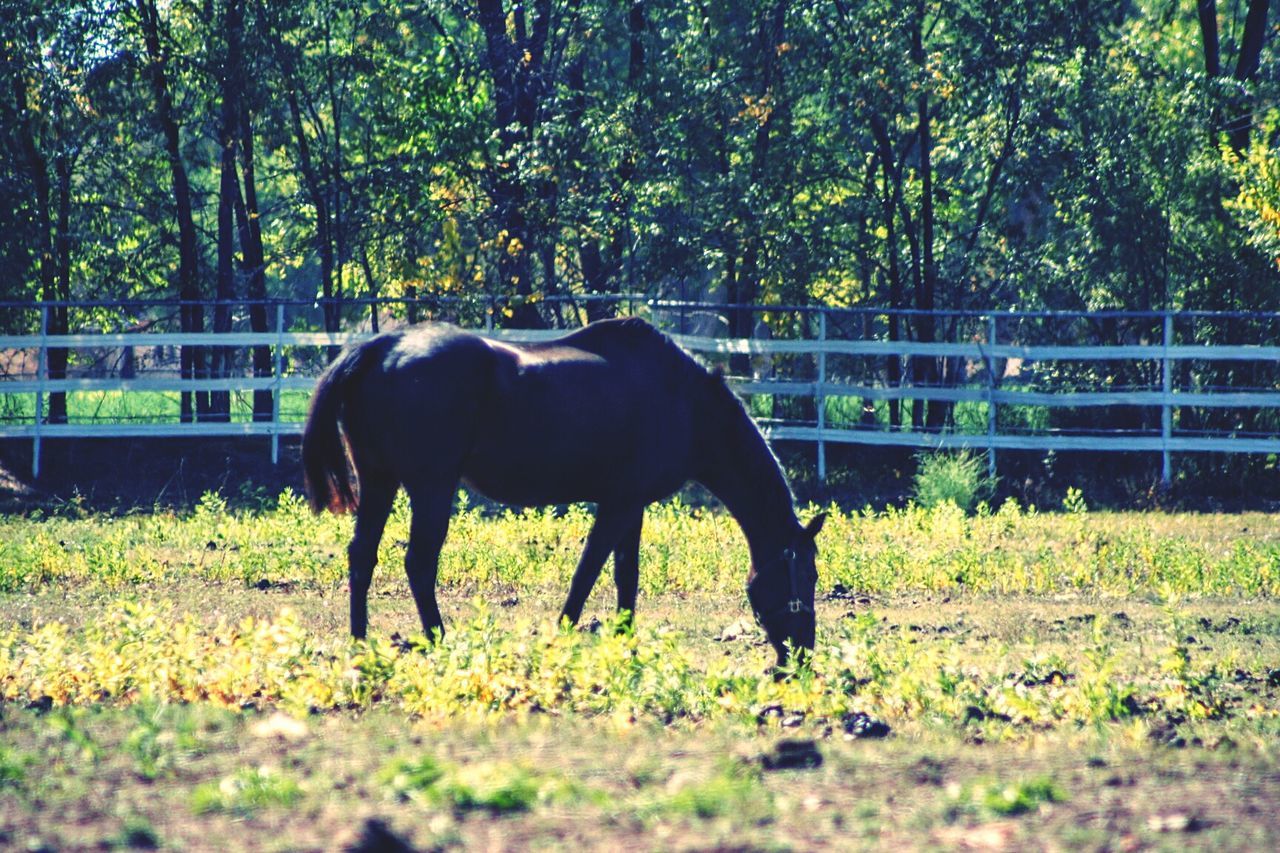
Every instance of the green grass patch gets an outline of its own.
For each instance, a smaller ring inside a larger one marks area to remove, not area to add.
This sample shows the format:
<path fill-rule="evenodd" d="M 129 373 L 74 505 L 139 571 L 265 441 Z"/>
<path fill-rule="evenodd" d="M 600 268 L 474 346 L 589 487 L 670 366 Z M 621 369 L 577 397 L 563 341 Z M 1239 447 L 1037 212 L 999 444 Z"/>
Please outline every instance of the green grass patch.
<path fill-rule="evenodd" d="M 193 811 L 198 815 L 220 812 L 231 813 L 242 817 L 246 817 L 266 808 L 291 806 L 301 798 L 302 792 L 296 780 L 281 770 L 268 766 L 243 768 L 216 781 L 202 784 L 193 789 L 191 801 Z"/>
<path fill-rule="evenodd" d="M 575 793 L 570 785 L 551 774 L 541 773 L 523 764 L 510 762 L 489 762 L 462 766 L 441 762 L 429 755 L 413 760 L 400 760 L 383 769 L 379 775 L 383 783 L 395 796 L 449 808 L 459 813 L 482 811 L 493 815 L 527 811 L 540 803 L 569 801 Z"/>
<path fill-rule="evenodd" d="M 730 765 L 720 768 L 706 779 L 671 779 L 666 786 L 672 790 L 655 805 L 657 811 L 704 819 L 720 818 L 733 815 L 739 819 L 759 822 L 770 819 L 774 812 L 772 795 L 762 786 L 759 774 L 742 765 Z"/>
<path fill-rule="evenodd" d="M 942 499 L 933 507 L 914 506 L 877 512 L 843 512 L 833 507 L 819 544 L 820 591 L 845 587 L 878 594 L 909 591 L 1044 595 L 1276 596 L 1280 591 L 1280 519 L 1256 512 L 1220 520 L 1212 516 L 1088 512 L 1086 497 L 1075 492 L 1066 513 L 1046 513 L 1008 501 L 996 509 L 979 504 L 971 517 Z M 59 518 L 40 514 L 0 519 L 0 539 L 6 552 L 0 564 L 0 592 L 66 585 L 121 589 L 178 578 L 245 584 L 289 584 L 313 590 L 332 590 L 346 581 L 345 550 L 351 534 L 351 518 L 313 515 L 300 496 L 288 491 L 253 510 L 230 510 L 222 497 L 208 494 L 191 513 L 162 512 L 114 517 L 84 517 L 72 506 Z M 492 513 L 466 503 L 462 495 L 441 557 L 440 580 L 445 585 L 481 590 L 495 587 L 529 591 L 565 588 L 592 522 L 591 510 L 583 506 Z M 649 508 L 642 545 L 641 589 L 648 593 L 701 592 L 728 593 L 740 591 L 748 562 L 745 541 L 733 520 L 720 512 L 672 502 Z M 397 578 L 410 523 L 407 500 L 396 504 L 379 552 L 383 572 Z"/>
<path fill-rule="evenodd" d="M 1011 782 L 995 781 L 977 781 L 957 788 L 953 794 L 952 817 L 971 815 L 982 817 L 1005 817 L 1022 815 L 1043 805 L 1065 801 L 1066 795 L 1052 779 L 1041 776 Z"/>

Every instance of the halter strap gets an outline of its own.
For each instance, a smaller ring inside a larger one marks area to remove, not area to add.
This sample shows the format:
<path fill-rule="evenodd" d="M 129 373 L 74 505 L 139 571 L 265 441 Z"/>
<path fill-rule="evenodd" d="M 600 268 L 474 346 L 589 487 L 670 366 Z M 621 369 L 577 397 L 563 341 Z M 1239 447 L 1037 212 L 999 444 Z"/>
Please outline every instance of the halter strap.
<path fill-rule="evenodd" d="M 758 622 L 782 612 L 793 614 L 804 612 L 813 612 L 812 608 L 805 603 L 801 595 L 797 566 L 797 559 L 795 551 L 791 547 L 782 551 L 782 559 L 787 567 L 790 586 L 790 598 L 775 608 L 762 612 L 756 609 L 755 614 Z"/>

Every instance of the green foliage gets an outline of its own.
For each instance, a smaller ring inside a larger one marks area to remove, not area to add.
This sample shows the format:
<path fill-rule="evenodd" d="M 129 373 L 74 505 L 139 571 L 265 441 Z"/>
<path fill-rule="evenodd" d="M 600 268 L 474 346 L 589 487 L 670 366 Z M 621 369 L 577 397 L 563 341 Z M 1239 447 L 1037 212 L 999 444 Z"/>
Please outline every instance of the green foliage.
<path fill-rule="evenodd" d="M 1081 490 L 1074 487 L 1069 487 L 1063 500 L 1062 506 L 1065 513 L 1073 515 L 1084 515 L 1089 511 Z"/>
<path fill-rule="evenodd" d="M 653 289 L 654 295 L 906 307 L 1275 307 L 1275 231 L 1267 212 L 1275 79 L 1263 73 L 1244 81 L 1206 75 L 1195 14 L 1155 3 L 815 3 L 782 15 L 760 1 L 710 10 L 684 0 L 627 6 L 553 3 L 547 16 L 517 3 L 490 18 L 442 0 L 411 4 L 285 0 L 246 17 L 233 43 L 224 5 L 150 4 L 164 53 L 151 57 L 137 6 L 13 0 L 0 32 L 12 55 L 0 71 L 6 103 L 0 121 L 14 155 L 0 162 L 0 294 L 22 302 L 36 295 L 95 298 L 177 295 L 174 165 L 182 167 L 192 191 L 198 262 L 213 267 L 223 102 L 249 106 L 253 148 L 237 143 L 239 185 L 253 163 L 268 295 L 511 296 L 533 305 L 548 293 Z M 1224 163 L 1214 121 L 1249 106 L 1257 129 Z M 135 319 L 85 308 L 81 321 L 110 330 Z M 163 72 L 174 127 L 164 128 L 153 83 Z M 238 52 L 255 58 L 254 74 L 228 78 Z M 1264 38 L 1260 68 L 1274 66 L 1275 44 Z M 486 310 L 478 299 L 458 312 L 477 322 Z M 922 108 L 930 120 L 927 151 L 920 150 Z M 1242 28 L 1236 11 L 1223 14 L 1223 31 Z M 168 132 L 178 134 L 177 163 L 167 156 Z M 238 263 L 250 266 L 246 247 L 232 241 Z M 922 317 L 910 321 L 918 337 L 931 329 Z M 1222 40 L 1226 68 L 1237 44 Z M 40 246 L 58 249 L 47 268 Z M 0 322 L 16 332 L 31 318 Z"/>
<path fill-rule="evenodd" d="M 1224 207 L 1231 212 L 1235 220 L 1246 236 L 1249 246 L 1275 267 L 1280 267 L 1280 167 L 1273 146 L 1276 128 L 1280 121 L 1280 113 L 1273 110 L 1263 118 L 1250 146 L 1245 152 L 1238 152 L 1226 145 L 1222 146 L 1222 155 L 1227 169 L 1239 187 L 1235 197 L 1224 199 Z"/>
<path fill-rule="evenodd" d="M 7 702 L 49 701 L 56 706 L 48 723 L 69 754 L 96 762 L 102 750 L 84 726 L 82 706 L 108 701 L 138 704 L 135 725 L 122 742 L 139 777 L 152 780 L 168 773 L 180 757 L 200 748 L 195 724 L 163 722 L 163 703 L 196 702 L 231 708 L 276 706 L 299 713 L 387 704 L 413 716 L 437 720 L 491 720 L 545 714 L 575 714 L 612 720 L 624 728 L 643 718 L 673 725 L 720 720 L 756 727 L 761 707 L 776 706 L 823 720 L 858 711 L 895 721 L 958 727 L 976 722 L 1006 727 L 1006 736 L 1064 725 L 1105 725 L 1140 715 L 1166 713 L 1203 721 L 1226 713 L 1221 660 L 1194 667 L 1184 644 L 1155 659 L 1117 649 L 1106 637 L 1116 629 L 1097 620 L 1094 642 L 1073 655 L 1042 656 L 1033 642 L 977 657 L 963 639 L 940 636 L 924 644 L 908 633 L 885 631 L 872 613 L 824 626 L 812 663 L 802 676 L 779 682 L 750 659 L 696 656 L 687 637 L 657 626 L 627 634 L 563 632 L 548 624 L 510 623 L 483 609 L 453 627 L 446 642 L 399 653 L 368 643 L 311 636 L 288 610 L 271 620 L 205 627 L 189 616 L 174 626 L 149 607 L 120 606 L 99 626 L 73 631 L 55 622 L 21 639 L 13 632 L 0 645 L 0 697 Z M 399 792 L 425 791 L 460 808 L 504 808 L 532 791 L 547 797 L 550 782 L 512 769 L 464 774 L 431 757 L 388 771 L 387 780 Z M 252 807 L 276 788 L 271 772 L 244 772 L 206 788 L 200 808 Z"/>
<path fill-rule="evenodd" d="M 719 720 L 755 726 L 761 708 L 773 705 L 829 720 L 857 710 L 901 724 L 984 727 L 999 738 L 1061 725 L 1103 726 L 1163 712 L 1195 721 L 1219 719 L 1232 708 L 1222 675 L 1240 666 L 1184 640 L 1197 628 L 1173 616 L 1150 647 L 1164 650 L 1152 657 L 1136 656 L 1115 641 L 1127 624 L 1123 612 L 1094 621 L 1092 639 L 1070 652 L 1045 651 L 1032 638 L 976 660 L 962 635 L 947 633 L 928 639 L 894 631 L 873 611 L 832 619 L 824 602 L 817 653 L 809 666 L 783 682 L 766 675 L 755 648 L 709 658 L 697 652 L 699 638 L 642 617 L 634 631 L 570 632 L 552 623 L 553 607 L 536 617 L 513 618 L 480 598 L 450 624 L 446 642 L 394 645 L 375 634 L 366 642 L 352 642 L 330 624 L 323 632 L 291 607 L 272 608 L 266 616 L 241 616 L 260 578 L 339 602 L 350 520 L 313 515 L 295 493 L 252 511 L 229 511 L 224 500 L 209 494 L 190 515 L 0 519 L 6 587 L 36 593 L 73 581 L 83 593 L 103 600 L 98 617 L 71 625 L 55 619 L 0 630 L 0 703 L 52 705 L 47 724 L 58 749 L 83 761 L 100 761 L 103 748 L 80 707 L 114 702 L 133 708 L 120 751 L 139 778 L 162 779 L 201 748 L 205 724 L 180 707 L 277 707 L 294 714 L 383 706 L 434 720 L 523 718 L 552 713 L 603 718 L 624 727 L 643 719 L 679 726 Z M 1013 503 L 969 517 L 948 501 L 937 507 L 848 514 L 832 508 L 820 541 L 821 592 L 840 588 L 888 595 L 948 593 L 1188 597 L 1280 595 L 1280 550 L 1267 517 L 1251 517 L 1232 535 L 1210 516 L 1039 514 Z M 584 508 L 487 515 L 462 501 L 443 560 L 444 597 L 470 590 L 515 589 L 554 599 L 561 597 L 591 520 Z M 747 555 L 738 530 L 723 516 L 676 504 L 654 507 L 647 517 L 642 572 L 649 594 L 739 602 Z M 458 808 L 494 808 L 484 783 L 457 775 L 457 790 L 439 786 L 448 766 L 423 764 L 404 778 L 402 788 L 430 787 Z M 232 595 L 223 612 L 187 612 L 163 590 L 191 585 Z M 407 535 L 407 508 L 402 500 L 393 512 L 384 562 L 399 563 L 395 539 Z M 397 606 L 411 610 L 403 579 L 392 571 Z M 226 785 L 253 788 L 248 777 Z"/>
<path fill-rule="evenodd" d="M 967 513 L 973 511 L 981 500 L 990 495 L 994 489 L 995 481 L 986 474 L 986 461 L 984 457 L 969 451 L 963 451 L 956 453 L 943 453 L 921 454 L 917 457 L 918 469 L 913 482 L 915 503 L 926 509 L 934 509 L 949 503 Z"/>
<path fill-rule="evenodd" d="M 399 796 L 408 796 L 429 791 L 445 774 L 445 770 L 436 759 L 427 754 L 415 761 L 402 761 L 384 768 L 380 775 L 381 779 Z"/>

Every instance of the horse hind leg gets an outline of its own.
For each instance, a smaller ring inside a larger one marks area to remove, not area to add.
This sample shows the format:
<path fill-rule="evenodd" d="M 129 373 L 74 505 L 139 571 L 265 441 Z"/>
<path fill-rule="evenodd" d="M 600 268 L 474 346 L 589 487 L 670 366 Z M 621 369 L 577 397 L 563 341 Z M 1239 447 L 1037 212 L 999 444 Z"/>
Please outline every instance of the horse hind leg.
<path fill-rule="evenodd" d="M 354 537 L 348 547 L 351 634 L 358 639 L 364 639 L 367 633 L 367 596 L 377 558 L 377 551 L 394 499 L 397 488 L 395 481 L 364 477 L 360 483 L 360 500 L 357 511 Z"/>
<path fill-rule="evenodd" d="M 410 497 L 412 514 L 409 545 L 405 557 L 405 569 L 424 632 L 429 640 L 444 636 L 444 627 L 436 596 L 436 587 L 439 555 L 446 537 L 457 483 L 455 479 L 444 486 L 410 489 Z"/>

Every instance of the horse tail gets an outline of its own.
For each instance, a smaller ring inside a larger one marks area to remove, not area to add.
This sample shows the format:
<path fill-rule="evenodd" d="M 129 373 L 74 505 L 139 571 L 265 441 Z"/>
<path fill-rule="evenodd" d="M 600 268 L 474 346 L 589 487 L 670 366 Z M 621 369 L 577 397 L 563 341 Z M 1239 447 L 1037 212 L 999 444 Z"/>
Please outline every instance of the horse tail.
<path fill-rule="evenodd" d="M 305 488 L 312 509 L 318 514 L 328 509 L 336 514 L 357 508 L 359 501 L 347 439 L 340 427 L 349 384 L 362 374 L 370 352 L 378 350 L 367 342 L 347 349 L 326 369 L 319 379 L 312 397 L 302 439 L 302 454 Z"/>

